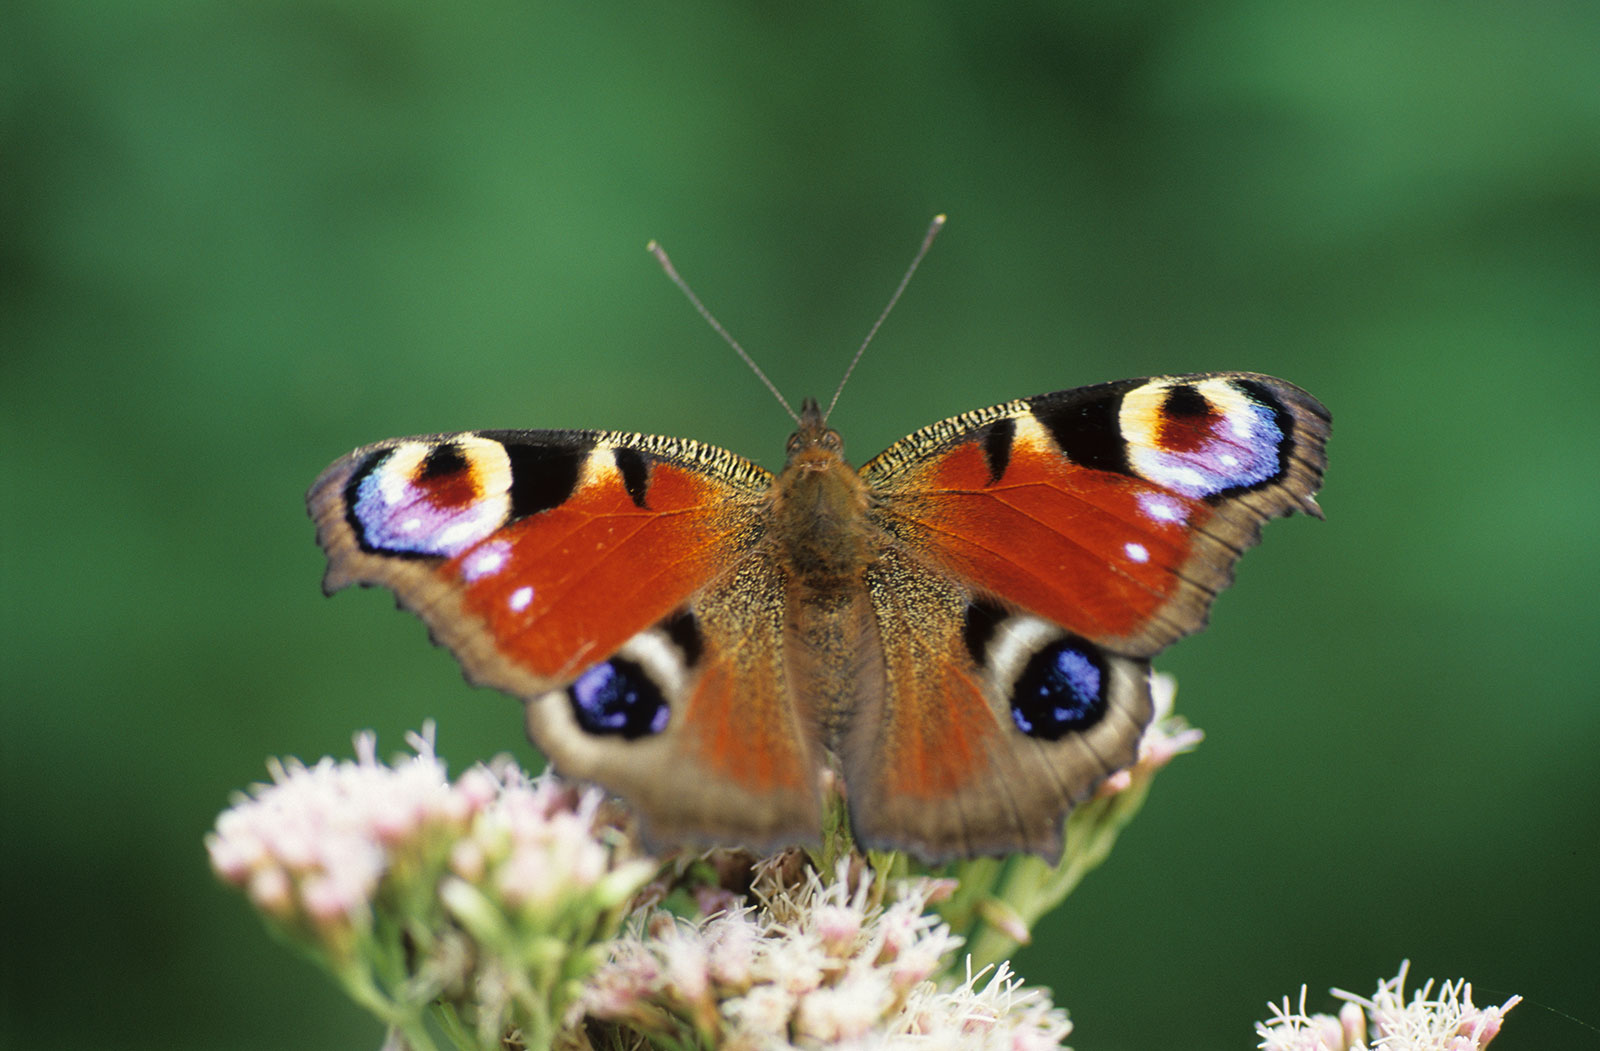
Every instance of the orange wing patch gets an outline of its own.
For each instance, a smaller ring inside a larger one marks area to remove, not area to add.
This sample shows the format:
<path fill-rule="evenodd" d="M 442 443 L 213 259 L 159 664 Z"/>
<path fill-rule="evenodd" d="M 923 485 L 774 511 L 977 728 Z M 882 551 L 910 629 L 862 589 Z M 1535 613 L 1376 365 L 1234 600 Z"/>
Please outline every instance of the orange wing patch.
<path fill-rule="evenodd" d="M 738 550 L 729 550 L 730 521 L 724 509 L 725 491 L 699 476 L 660 462 L 652 470 L 646 508 L 639 508 L 614 472 L 597 473 L 560 505 L 515 522 L 439 567 L 439 575 L 465 584 L 464 610 L 483 621 L 509 658 L 540 677 L 563 678 L 617 650 L 629 637 L 666 617 L 723 569 Z"/>
<path fill-rule="evenodd" d="M 730 660 L 707 666 L 689 697 L 684 716 L 685 731 L 695 756 L 710 774 L 755 794 L 809 789 L 812 781 L 809 757 L 800 748 L 802 738 L 793 725 L 792 715 L 777 693 L 782 683 L 772 674 L 741 675 Z"/>
<path fill-rule="evenodd" d="M 1157 616 L 1179 587 L 1178 571 L 1191 552 L 1187 529 L 1199 526 L 1210 513 L 1206 505 L 1133 478 L 1077 466 L 1041 441 L 1017 442 L 1002 478 L 991 482 L 989 464 L 978 443 L 963 443 L 896 481 L 896 498 L 884 513 L 890 530 L 923 546 L 923 555 L 979 588 L 1087 637 L 1108 640 L 1130 635 Z"/>

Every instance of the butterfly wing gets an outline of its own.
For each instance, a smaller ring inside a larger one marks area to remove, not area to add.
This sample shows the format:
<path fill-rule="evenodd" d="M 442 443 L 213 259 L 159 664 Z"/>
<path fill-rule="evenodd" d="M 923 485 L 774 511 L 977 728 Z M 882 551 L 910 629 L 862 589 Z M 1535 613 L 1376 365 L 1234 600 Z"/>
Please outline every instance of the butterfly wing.
<path fill-rule="evenodd" d="M 792 689 L 784 657 L 784 573 L 765 546 L 757 546 L 735 568 L 692 597 L 685 609 L 628 639 L 615 654 L 584 671 L 573 683 L 528 699 L 528 732 L 564 774 L 603 785 L 630 802 L 651 845 L 742 846 L 761 851 L 819 840 L 821 817 L 817 773 L 821 760 L 815 717 Z"/>
<path fill-rule="evenodd" d="M 1172 641 L 1203 626 L 1212 598 L 1232 580 L 1233 564 L 1269 518 L 1298 510 L 1320 514 L 1312 498 L 1322 478 L 1330 416 L 1314 398 L 1284 381 L 1245 372 L 1123 381 L 1016 401 L 945 420 L 903 439 L 861 469 L 874 498 L 873 522 L 889 537 L 889 552 L 869 570 L 869 584 L 884 642 L 887 685 L 878 707 L 853 719 L 840 746 L 856 832 L 868 843 L 905 846 L 928 858 L 1021 849 L 1057 853 L 1061 817 L 1107 775 L 1132 761 L 1150 712 L 1147 659 Z"/>
<path fill-rule="evenodd" d="M 682 440 L 609 432 L 485 431 L 389 440 L 357 450 L 333 464 L 309 490 L 308 506 L 329 564 L 323 587 L 330 593 L 351 583 L 386 586 L 427 624 L 435 641 L 454 651 L 470 680 L 525 699 L 530 735 L 563 774 L 603 785 L 630 801 L 653 840 L 767 842 L 815 838 L 819 825 L 810 726 L 798 713 L 770 656 L 781 652 L 783 589 L 765 549 L 763 508 L 773 479 L 768 472 L 724 450 Z"/>

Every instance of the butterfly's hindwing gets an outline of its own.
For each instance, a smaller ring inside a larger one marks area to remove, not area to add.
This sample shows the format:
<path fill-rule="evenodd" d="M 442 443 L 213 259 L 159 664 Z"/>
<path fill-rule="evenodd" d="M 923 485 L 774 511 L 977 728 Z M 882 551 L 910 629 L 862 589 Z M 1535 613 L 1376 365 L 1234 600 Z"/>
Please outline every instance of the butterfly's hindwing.
<path fill-rule="evenodd" d="M 764 849 L 817 840 L 821 813 L 816 774 L 822 759 L 812 724 L 797 705 L 784 664 L 784 597 L 781 572 L 759 551 L 741 562 L 736 572 L 696 596 L 691 607 L 628 639 L 614 655 L 591 667 L 565 686 L 529 700 L 526 713 L 529 733 L 563 775 L 601 784 L 629 801 L 641 819 L 646 840 L 654 844 L 738 844 Z"/>
<path fill-rule="evenodd" d="M 890 551 L 869 571 L 867 581 L 883 642 L 886 683 L 876 704 L 854 714 L 841 746 L 853 826 L 861 843 L 907 849 L 929 860 L 1023 850 L 1055 857 L 1060 851 L 1061 818 L 1105 777 L 1133 760 L 1141 731 L 1151 716 L 1146 663 L 1114 654 L 1037 617 L 1012 611 L 991 597 L 977 597 L 947 577 Z"/>

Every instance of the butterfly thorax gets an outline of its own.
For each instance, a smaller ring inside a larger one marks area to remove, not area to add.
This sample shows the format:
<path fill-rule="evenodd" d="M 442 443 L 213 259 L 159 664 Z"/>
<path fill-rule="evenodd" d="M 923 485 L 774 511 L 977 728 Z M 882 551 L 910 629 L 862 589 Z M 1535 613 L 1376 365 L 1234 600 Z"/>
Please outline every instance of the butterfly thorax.
<path fill-rule="evenodd" d="M 827 427 L 815 402 L 807 398 L 797 431 L 789 438 L 787 463 L 773 486 L 772 533 L 787 556 L 787 562 L 801 581 L 814 588 L 825 589 L 854 586 L 869 558 L 871 529 L 867 528 L 868 489 L 858 473 L 843 459 L 843 444 L 838 432 Z"/>

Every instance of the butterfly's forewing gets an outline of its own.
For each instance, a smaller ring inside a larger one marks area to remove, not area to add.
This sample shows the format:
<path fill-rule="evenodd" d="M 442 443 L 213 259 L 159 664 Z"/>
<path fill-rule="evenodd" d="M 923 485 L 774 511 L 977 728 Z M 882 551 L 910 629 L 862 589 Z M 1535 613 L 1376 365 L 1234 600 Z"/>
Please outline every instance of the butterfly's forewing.
<path fill-rule="evenodd" d="M 1107 774 L 1131 762 L 1150 711 L 1146 658 L 1203 625 L 1212 598 L 1230 582 L 1237 555 L 1256 541 L 1264 520 L 1296 510 L 1318 513 L 1312 497 L 1322 477 L 1329 416 L 1318 402 L 1291 384 L 1256 374 L 1221 373 L 1127 381 L 1019 400 L 946 420 L 900 441 L 861 470 L 875 497 L 872 521 L 890 537 L 894 553 L 869 572 L 890 674 L 882 710 L 852 726 L 843 749 L 854 823 L 865 840 L 908 846 L 929 857 L 1018 848 L 1054 853 L 1062 814 Z"/>
<path fill-rule="evenodd" d="M 772 662 L 781 651 L 782 592 L 767 561 L 749 556 L 763 537 L 762 509 L 773 478 L 766 471 L 724 450 L 687 441 L 613 432 L 485 431 L 390 440 L 357 450 L 331 466 L 312 487 L 307 500 L 329 563 L 324 586 L 330 592 L 352 583 L 384 585 L 426 622 L 435 641 L 453 650 L 471 681 L 505 690 L 528 701 L 529 732 L 559 771 L 602 783 L 634 804 L 651 836 L 659 840 L 764 842 L 815 837 L 818 812 L 810 731 L 791 704 Z"/>
<path fill-rule="evenodd" d="M 1230 583 L 1237 556 L 1257 541 L 1265 520 L 1298 510 L 1321 515 L 1312 497 L 1321 482 L 1330 417 L 1318 401 L 1291 384 L 1254 373 L 1215 373 L 1117 382 L 1023 399 L 945 420 L 899 442 L 861 469 L 870 486 L 882 496 L 876 520 L 906 548 L 985 592 L 1128 656 L 1148 656 L 1203 626 L 1212 598 Z"/>

